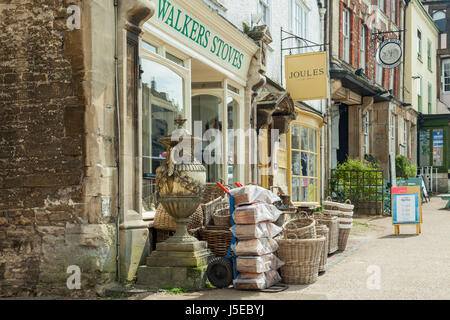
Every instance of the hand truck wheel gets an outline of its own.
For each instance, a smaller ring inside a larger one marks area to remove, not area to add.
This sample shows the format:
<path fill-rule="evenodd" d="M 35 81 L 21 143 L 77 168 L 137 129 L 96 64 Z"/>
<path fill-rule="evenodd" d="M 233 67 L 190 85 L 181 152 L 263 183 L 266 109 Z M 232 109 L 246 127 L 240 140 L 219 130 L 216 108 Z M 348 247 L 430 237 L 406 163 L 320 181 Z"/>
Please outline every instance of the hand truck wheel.
<path fill-rule="evenodd" d="M 212 259 L 208 266 L 206 271 L 207 277 L 211 284 L 218 288 L 225 288 L 229 286 L 232 282 L 233 278 L 233 269 L 231 260 L 223 257 L 217 257 Z"/>

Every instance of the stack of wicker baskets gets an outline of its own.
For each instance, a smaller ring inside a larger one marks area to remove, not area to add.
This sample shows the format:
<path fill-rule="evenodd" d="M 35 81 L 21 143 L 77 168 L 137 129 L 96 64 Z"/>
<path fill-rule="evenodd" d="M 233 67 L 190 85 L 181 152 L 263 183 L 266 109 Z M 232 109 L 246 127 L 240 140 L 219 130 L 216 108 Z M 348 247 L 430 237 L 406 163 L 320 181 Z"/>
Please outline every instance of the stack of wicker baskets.
<path fill-rule="evenodd" d="M 321 256 L 319 266 L 319 272 L 325 272 L 325 267 L 327 263 L 328 254 L 329 236 L 329 230 L 327 226 L 323 224 L 316 224 L 316 232 L 318 236 L 324 236 L 325 238 L 325 243 L 323 248 L 321 252 Z"/>
<path fill-rule="evenodd" d="M 286 223 L 283 227 L 283 235 L 276 238 L 279 248 L 276 255 L 285 263 L 280 270 L 283 283 L 290 284 L 309 284 L 317 281 L 322 254 L 326 239 L 324 236 L 319 236 L 316 231 L 316 223 L 314 219 L 310 218 L 299 218 Z"/>
<path fill-rule="evenodd" d="M 230 230 L 231 220 L 228 200 L 226 195 L 222 197 L 219 197 L 203 205 L 204 219 L 204 225 L 200 231 L 200 239 L 208 243 L 208 248 L 214 253 L 216 257 L 225 257 L 232 239 L 232 234 Z"/>
<path fill-rule="evenodd" d="M 338 247 L 340 251 L 344 251 L 346 248 L 348 239 L 351 229 L 353 221 L 353 213 L 354 205 L 351 204 L 350 200 L 346 200 L 346 203 L 340 203 L 338 209 L 339 207 L 340 212 L 338 220 L 339 222 L 339 232 Z"/>
<path fill-rule="evenodd" d="M 156 211 L 153 226 L 156 230 L 157 237 L 156 242 L 161 242 L 165 241 L 172 235 L 173 235 L 176 229 L 176 223 L 172 216 L 167 213 L 162 205 L 163 204 L 159 204 Z M 194 213 L 190 216 L 190 220 L 187 225 L 188 230 L 189 234 L 195 237 L 199 238 L 199 232 L 203 224 L 204 219 L 203 214 L 202 206 L 199 206 Z"/>

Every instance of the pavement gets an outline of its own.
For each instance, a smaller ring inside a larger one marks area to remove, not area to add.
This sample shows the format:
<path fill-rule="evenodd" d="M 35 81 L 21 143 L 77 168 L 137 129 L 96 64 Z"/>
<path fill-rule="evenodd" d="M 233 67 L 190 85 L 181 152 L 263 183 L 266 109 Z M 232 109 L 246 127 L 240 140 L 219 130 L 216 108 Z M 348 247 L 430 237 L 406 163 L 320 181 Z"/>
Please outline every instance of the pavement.
<path fill-rule="evenodd" d="M 419 236 L 415 234 L 415 226 L 400 226 L 400 235 L 395 236 L 391 217 L 359 217 L 354 219 L 355 223 L 345 251 L 333 254 L 328 257 L 326 271 L 315 283 L 308 285 L 290 285 L 286 291 L 275 293 L 268 293 L 236 290 L 232 288 L 222 289 L 209 288 L 203 291 L 175 294 L 170 294 L 162 292 L 148 293 L 132 296 L 127 299 L 160 300 L 312 300 L 335 299 L 340 300 L 359 299 L 376 300 L 391 299 L 395 300 L 414 299 L 450 299 L 450 210 L 444 210 L 446 202 L 438 197 L 432 197 L 431 202 L 423 204 L 423 219 L 422 232 Z"/>

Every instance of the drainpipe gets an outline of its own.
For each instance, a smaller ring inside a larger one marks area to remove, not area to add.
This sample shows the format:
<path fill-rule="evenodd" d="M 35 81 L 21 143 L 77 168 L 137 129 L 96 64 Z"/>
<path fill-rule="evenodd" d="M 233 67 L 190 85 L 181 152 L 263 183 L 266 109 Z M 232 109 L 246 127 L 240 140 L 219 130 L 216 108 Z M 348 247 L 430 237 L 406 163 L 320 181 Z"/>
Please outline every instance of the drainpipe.
<path fill-rule="evenodd" d="M 120 175 L 120 167 L 121 145 L 120 115 L 119 85 L 118 74 L 118 5 L 119 0 L 113 0 L 114 4 L 114 18 L 115 28 L 114 32 L 115 50 L 115 57 L 114 55 L 115 63 L 115 105 L 116 109 L 117 129 L 117 157 L 116 161 L 117 171 L 117 179 L 118 183 L 117 190 L 117 206 L 116 229 L 116 281 L 120 283 L 120 216 L 120 188 L 121 184 Z"/>
<path fill-rule="evenodd" d="M 325 133 L 325 129 L 322 125 L 321 132 L 320 146 L 321 162 L 321 191 L 320 189 L 321 195 L 321 199 L 324 200 L 325 198 L 325 184 L 326 180 L 325 170 L 325 139 L 324 135 Z M 323 7 L 322 1 L 318 1 L 318 4 L 321 24 L 320 27 L 321 32 L 320 33 L 320 42 L 325 43 L 325 16 L 327 9 Z M 328 99 L 324 101 L 323 98 L 320 103 L 321 105 L 321 112 L 324 117 L 324 119 L 327 112 L 326 107 L 328 104 Z M 325 44 L 324 46 L 324 50 L 326 50 Z M 329 82 L 329 79 L 326 80 Z"/>

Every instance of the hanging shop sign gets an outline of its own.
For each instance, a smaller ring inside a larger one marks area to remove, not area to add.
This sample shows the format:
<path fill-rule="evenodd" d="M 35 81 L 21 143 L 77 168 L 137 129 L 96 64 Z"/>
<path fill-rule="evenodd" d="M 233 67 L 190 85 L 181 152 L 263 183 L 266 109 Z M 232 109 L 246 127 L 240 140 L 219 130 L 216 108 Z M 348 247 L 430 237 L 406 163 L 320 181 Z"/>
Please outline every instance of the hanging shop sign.
<path fill-rule="evenodd" d="M 285 56 L 285 64 L 286 88 L 294 101 L 299 101 L 325 99 L 328 97 L 327 65 L 326 62 L 326 52 L 317 52 L 313 53 L 309 53 Z"/>
<path fill-rule="evenodd" d="M 421 186 L 405 186 L 403 187 L 395 187 L 391 188 L 391 198 L 392 210 L 393 224 L 395 228 L 395 234 L 399 234 L 399 225 L 411 224 L 416 225 L 416 232 L 418 235 L 421 231 L 420 225 L 422 222 L 421 191 Z"/>
<path fill-rule="evenodd" d="M 402 56 L 402 52 L 401 41 L 397 39 L 387 39 L 380 44 L 377 51 L 376 55 L 377 63 L 384 68 L 391 69 L 395 68 L 400 64 Z"/>

